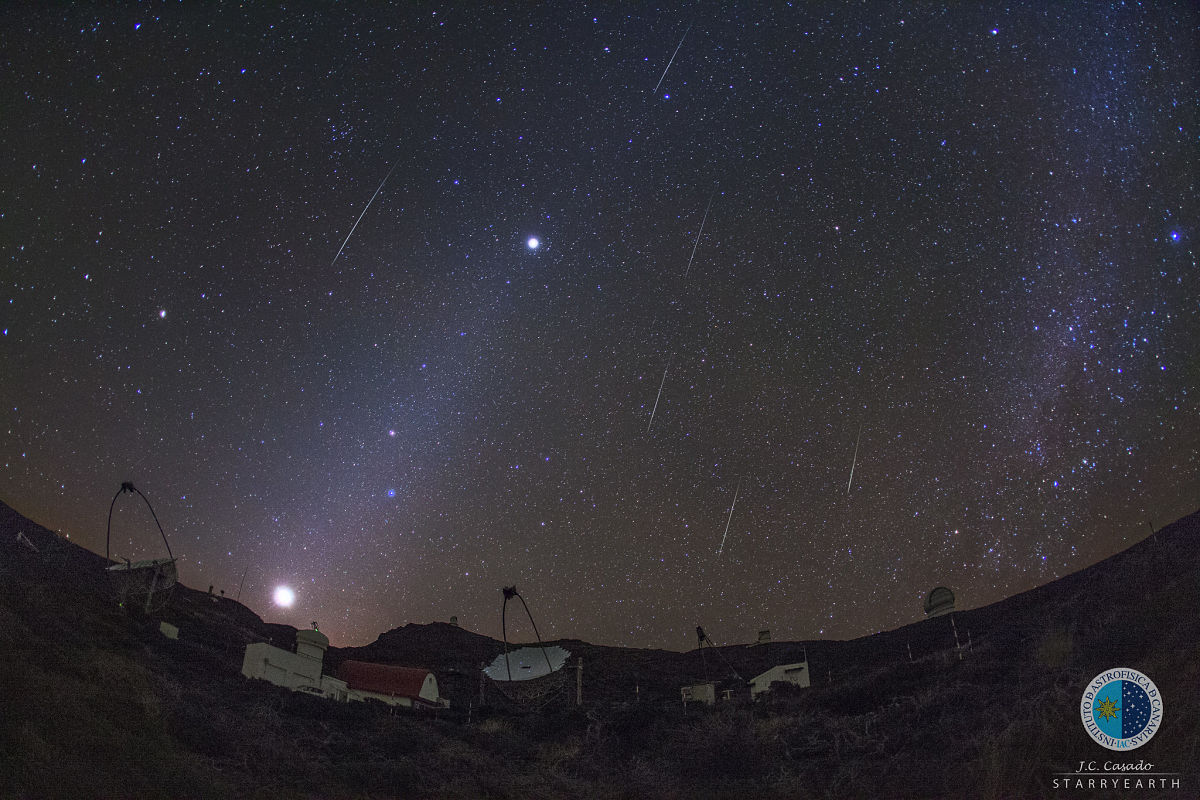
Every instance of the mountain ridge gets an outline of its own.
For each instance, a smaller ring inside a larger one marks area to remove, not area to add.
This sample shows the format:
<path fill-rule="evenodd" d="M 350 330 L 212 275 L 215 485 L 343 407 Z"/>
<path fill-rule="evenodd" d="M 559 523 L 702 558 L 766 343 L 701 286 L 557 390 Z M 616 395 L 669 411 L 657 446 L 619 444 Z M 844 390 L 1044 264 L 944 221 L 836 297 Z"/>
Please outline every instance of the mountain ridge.
<path fill-rule="evenodd" d="M 178 585 L 165 606 L 151 614 L 118 606 L 100 558 L 0 505 L 0 747 L 12 768 L 0 773 L 0 796 L 65 797 L 559 797 L 1027 797 L 1057 794 L 1059 775 L 1089 761 L 1141 759 L 1176 777 L 1188 792 L 1200 788 L 1200 728 L 1200 513 L 1189 515 L 1100 563 L 997 603 L 850 640 L 735 644 L 686 652 L 612 647 L 571 639 L 549 640 L 571 652 L 558 698 L 536 711 L 506 705 L 480 676 L 479 667 L 504 650 L 504 642 L 444 623 L 410 623 L 385 632 L 368 646 L 328 649 L 326 669 L 348 658 L 432 668 L 452 708 L 432 718 L 397 714 L 378 704 L 341 704 L 241 677 L 242 654 L 251 640 L 294 648 L 296 628 L 267 622 L 238 602 Z M 1159 732 L 1136 753 L 1111 753 L 1090 739 L 1080 722 L 1080 697 L 1092 676 L 1123 665 L 1154 679 L 1166 704 Z M 701 708 L 681 706 L 679 686 L 706 679 L 735 690 L 766 667 L 808 659 L 813 686 Z M 574 673 L 582 659 L 583 708 L 575 707 Z M 178 640 L 159 633 L 163 621 L 179 627 Z M 1083 790 L 1071 796 L 1106 796 L 1113 793 Z"/>

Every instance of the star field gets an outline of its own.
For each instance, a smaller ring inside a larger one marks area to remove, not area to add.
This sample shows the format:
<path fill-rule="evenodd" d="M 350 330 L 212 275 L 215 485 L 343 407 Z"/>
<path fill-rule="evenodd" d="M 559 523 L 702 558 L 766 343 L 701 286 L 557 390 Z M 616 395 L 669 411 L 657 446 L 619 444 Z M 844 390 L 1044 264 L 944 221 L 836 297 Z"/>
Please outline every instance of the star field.
<path fill-rule="evenodd" d="M 780 638 L 851 638 L 915 621 L 930 587 L 949 585 L 965 608 L 995 601 L 1092 564 L 1190 511 L 1200 496 L 1200 274 L 1196 267 L 1199 14 L 1189 3 L 745 6 L 503 8 L 431 3 L 385 7 L 13 7 L 0 19 L 0 150 L 0 500 L 102 553 L 108 501 L 126 479 L 150 497 L 190 586 L 217 586 L 273 621 L 320 624 L 336 644 L 361 644 L 402 623 L 449 619 L 498 637 L 502 585 L 517 584 L 547 638 L 687 649 L 699 623 L 720 643 L 751 641 L 760 627 Z M 164 555 L 145 509 L 117 501 L 113 554 L 132 557 Z M 277 585 L 295 589 L 290 609 L 271 604 Z"/>

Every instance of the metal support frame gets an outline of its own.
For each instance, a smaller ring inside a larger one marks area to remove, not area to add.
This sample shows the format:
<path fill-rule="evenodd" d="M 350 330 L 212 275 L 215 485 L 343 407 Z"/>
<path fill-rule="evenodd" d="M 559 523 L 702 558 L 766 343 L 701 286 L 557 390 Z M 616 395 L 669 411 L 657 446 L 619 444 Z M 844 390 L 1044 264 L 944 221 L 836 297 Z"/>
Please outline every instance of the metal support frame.
<path fill-rule="evenodd" d="M 532 615 L 524 599 L 513 585 L 502 589 L 504 597 L 502 608 L 502 634 L 504 639 L 505 655 L 505 663 L 509 681 L 512 681 L 511 666 L 509 659 L 509 645 L 506 630 L 506 612 L 507 602 L 515 597 L 520 600 L 532 625 L 540 647 L 546 660 L 547 667 L 550 672 L 554 671 Z"/>

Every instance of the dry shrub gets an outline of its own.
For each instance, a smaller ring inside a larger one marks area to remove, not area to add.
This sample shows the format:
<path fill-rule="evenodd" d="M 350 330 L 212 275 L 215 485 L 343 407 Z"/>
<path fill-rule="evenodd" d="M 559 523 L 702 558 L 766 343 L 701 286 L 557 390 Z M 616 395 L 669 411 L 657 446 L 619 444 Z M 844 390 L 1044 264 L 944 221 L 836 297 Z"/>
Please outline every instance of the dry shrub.
<path fill-rule="evenodd" d="M 221 796 L 230 790 L 214 776 L 207 776 L 194 757 L 184 753 L 164 728 L 161 703 L 150 687 L 130 691 L 83 681 L 73 674 L 46 672 L 31 668 L 21 676 L 30 702 L 15 710 L 15 735 L 6 743 L 5 755 L 15 767 L 6 777 L 7 785 L 0 793 L 6 796 L 101 796 L 124 797 L 186 796 L 197 797 Z M 118 663 L 107 666 L 116 676 L 136 672 L 117 669 Z"/>
<path fill-rule="evenodd" d="M 1052 762 L 1064 757 L 1064 728 L 1076 729 L 1079 724 L 1078 711 L 1079 694 L 1076 680 L 1053 683 L 1050 675 L 1038 676 L 1022 688 L 1019 707 L 993 703 L 990 708 L 995 724 L 990 730 L 980 730 L 970 741 L 973 759 L 956 758 L 967 763 L 965 770 L 980 797 L 988 798 L 1039 796 L 1051 790 L 1044 783 Z"/>
<path fill-rule="evenodd" d="M 760 729 L 753 717 L 747 712 L 734 709 L 720 709 L 701 718 L 695 723 L 683 727 L 668 745 L 668 753 L 692 782 L 704 782 L 708 780 L 762 778 L 777 770 L 784 750 L 777 738 L 760 735 Z"/>
<path fill-rule="evenodd" d="M 412 760 L 402 758 L 379 761 L 373 760 L 338 759 L 333 761 L 325 778 L 331 788 L 335 787 L 338 794 L 353 793 L 365 793 L 396 797 L 417 796 L 422 788 L 423 772 Z"/>
<path fill-rule="evenodd" d="M 565 739 L 541 743 L 537 749 L 537 761 L 541 767 L 550 771 L 554 774 L 563 774 L 568 771 L 571 764 L 578 760 L 582 752 L 580 741 L 577 737 L 570 737 Z"/>
<path fill-rule="evenodd" d="M 479 732 L 492 736 L 506 736 L 511 734 L 513 730 L 512 724 L 503 719 L 493 717 L 482 720 L 476 727 Z"/>
<path fill-rule="evenodd" d="M 1071 631 L 1061 626 L 1054 626 L 1047 631 L 1038 647 L 1036 654 L 1036 662 L 1044 668 L 1053 669 L 1061 669 L 1068 664 L 1074 651 L 1074 638 Z"/>
<path fill-rule="evenodd" d="M 638 757 L 629 762 L 626 770 L 621 774 L 618 785 L 622 786 L 627 797 L 636 798 L 645 798 L 652 797 L 661 800 L 672 800 L 692 793 L 686 791 L 684 777 L 674 770 L 667 769 L 667 765 L 657 760 Z"/>

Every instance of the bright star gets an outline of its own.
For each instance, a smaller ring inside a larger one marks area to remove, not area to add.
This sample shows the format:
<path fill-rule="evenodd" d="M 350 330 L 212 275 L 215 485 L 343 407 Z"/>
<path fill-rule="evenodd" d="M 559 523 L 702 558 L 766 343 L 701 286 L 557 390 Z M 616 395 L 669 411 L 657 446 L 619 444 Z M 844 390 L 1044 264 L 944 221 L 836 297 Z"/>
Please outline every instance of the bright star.
<path fill-rule="evenodd" d="M 158 312 L 159 319 L 165 319 L 167 314 L 166 310 L 163 309 Z"/>
<path fill-rule="evenodd" d="M 527 242 L 528 248 L 532 250 L 536 250 L 540 244 L 539 240 L 535 237 L 530 237 Z"/>
<path fill-rule="evenodd" d="M 289 587 L 280 585 L 276 588 L 273 595 L 275 604 L 279 606 L 287 608 L 293 605 L 295 598 L 295 594 Z"/>

